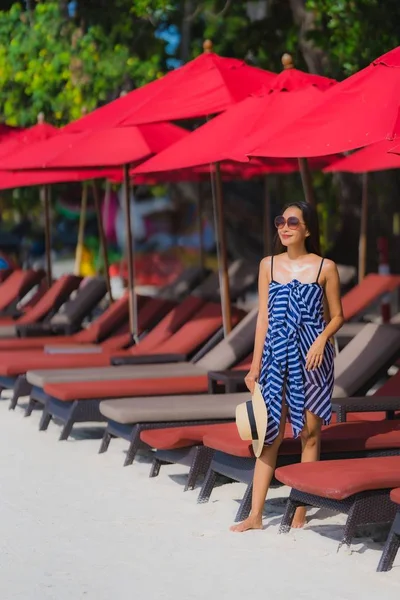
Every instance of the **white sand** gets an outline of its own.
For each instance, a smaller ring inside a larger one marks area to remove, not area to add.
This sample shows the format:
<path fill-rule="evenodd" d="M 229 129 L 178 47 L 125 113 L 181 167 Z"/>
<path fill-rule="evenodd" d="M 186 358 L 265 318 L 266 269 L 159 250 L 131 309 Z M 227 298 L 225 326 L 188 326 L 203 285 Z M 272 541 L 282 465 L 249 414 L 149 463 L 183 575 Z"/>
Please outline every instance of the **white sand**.
<path fill-rule="evenodd" d="M 277 531 L 287 489 L 274 489 L 271 494 L 269 527 L 265 531 L 232 535 L 228 530 L 244 488 L 241 484 L 218 486 L 207 505 L 196 505 L 198 491 L 183 493 L 186 468 L 179 466 L 164 466 L 158 479 L 148 479 L 149 461 L 143 456 L 132 467 L 122 468 L 126 442 L 114 439 L 107 454 L 98 455 L 99 439 L 78 439 L 58 443 L 59 428 L 53 423 L 47 432 L 39 433 L 37 429 L 39 413 L 26 420 L 20 411 L 8 412 L 8 401 L 0 401 L 1 434 L 0 438 L 1 510 L 0 600 L 112 600 L 139 598 L 143 600 L 242 599 L 252 597 L 285 600 L 299 599 L 350 600 L 364 598 L 400 599 L 400 555 L 392 572 L 380 574 L 375 572 L 382 544 L 358 538 L 350 556 L 345 550 L 335 553 L 344 517 L 319 513 L 320 519 L 314 519 L 304 531 L 278 536 Z"/>

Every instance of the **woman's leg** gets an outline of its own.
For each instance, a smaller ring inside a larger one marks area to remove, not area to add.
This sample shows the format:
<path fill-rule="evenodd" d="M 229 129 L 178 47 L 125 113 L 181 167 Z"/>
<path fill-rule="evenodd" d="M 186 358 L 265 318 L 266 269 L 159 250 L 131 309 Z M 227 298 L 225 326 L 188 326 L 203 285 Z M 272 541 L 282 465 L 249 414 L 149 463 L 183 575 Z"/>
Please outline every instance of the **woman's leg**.
<path fill-rule="evenodd" d="M 279 434 L 272 444 L 264 448 L 261 455 L 256 461 L 253 479 L 252 502 L 251 512 L 248 518 L 242 522 L 231 527 L 231 531 L 238 532 L 243 532 L 252 529 L 262 529 L 262 515 L 267 493 L 274 473 L 278 454 L 279 448 L 283 439 L 287 413 L 287 407 L 285 403 L 282 407 L 282 413 Z"/>
<path fill-rule="evenodd" d="M 306 410 L 305 415 L 305 425 L 301 434 L 302 451 L 301 462 L 314 462 L 319 460 L 320 454 L 320 444 L 322 420 L 314 414 Z M 303 527 L 306 521 L 306 507 L 299 507 L 296 511 L 292 524 L 292 528 L 299 528 Z"/>

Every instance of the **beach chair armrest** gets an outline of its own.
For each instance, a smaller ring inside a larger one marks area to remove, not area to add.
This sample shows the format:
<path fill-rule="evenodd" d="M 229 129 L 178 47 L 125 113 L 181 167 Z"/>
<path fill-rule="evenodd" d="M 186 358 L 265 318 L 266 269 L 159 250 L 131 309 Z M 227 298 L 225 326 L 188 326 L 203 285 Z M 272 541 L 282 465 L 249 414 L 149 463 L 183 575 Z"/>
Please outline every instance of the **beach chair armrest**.
<path fill-rule="evenodd" d="M 115 366 L 122 365 L 140 365 L 153 364 L 170 363 L 185 362 L 188 358 L 186 354 L 160 354 L 156 355 L 144 355 L 140 356 L 120 357 L 111 357 L 111 364 Z"/>
<path fill-rule="evenodd" d="M 372 395 L 374 396 L 341 398 L 333 398 L 332 403 L 332 412 L 336 413 L 337 417 L 337 422 L 347 422 L 347 413 L 378 412 L 386 412 L 386 419 L 393 419 L 395 415 L 395 411 L 400 411 L 400 397 L 383 397 Z"/>
<path fill-rule="evenodd" d="M 209 393 L 218 393 L 222 392 L 227 393 L 233 393 L 241 391 L 245 388 L 244 378 L 248 371 L 246 370 L 224 370 L 220 371 L 208 371 Z"/>
<path fill-rule="evenodd" d="M 74 331 L 69 324 L 57 325 L 53 325 L 49 323 L 38 323 L 36 324 L 17 325 L 16 329 L 18 337 L 34 337 L 47 336 L 68 335 L 74 333 Z"/>

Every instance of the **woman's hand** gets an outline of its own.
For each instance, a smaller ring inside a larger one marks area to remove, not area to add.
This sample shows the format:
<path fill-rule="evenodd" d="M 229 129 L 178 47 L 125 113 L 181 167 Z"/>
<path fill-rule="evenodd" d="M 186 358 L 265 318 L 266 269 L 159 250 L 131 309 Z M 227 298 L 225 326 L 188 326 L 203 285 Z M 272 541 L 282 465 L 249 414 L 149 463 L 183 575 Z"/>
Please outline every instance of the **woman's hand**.
<path fill-rule="evenodd" d="M 255 386 L 255 383 L 259 376 L 259 371 L 254 369 L 250 369 L 249 373 L 246 375 L 245 380 L 244 380 L 247 387 L 251 394 L 253 394 Z"/>
<path fill-rule="evenodd" d="M 327 341 L 325 337 L 320 335 L 316 339 L 310 348 L 306 357 L 306 362 L 305 367 L 307 371 L 313 370 L 320 367 L 322 364 L 324 356 L 324 352 Z"/>

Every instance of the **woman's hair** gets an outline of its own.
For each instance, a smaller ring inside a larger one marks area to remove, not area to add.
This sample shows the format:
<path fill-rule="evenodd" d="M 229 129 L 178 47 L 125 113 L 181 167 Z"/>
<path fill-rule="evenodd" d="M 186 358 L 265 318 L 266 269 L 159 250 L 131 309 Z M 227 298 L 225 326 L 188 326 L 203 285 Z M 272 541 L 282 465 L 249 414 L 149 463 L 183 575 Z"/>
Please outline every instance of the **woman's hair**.
<path fill-rule="evenodd" d="M 285 205 L 282 211 L 282 215 L 288 208 L 294 207 L 297 208 L 302 212 L 303 220 L 310 235 L 305 240 L 306 250 L 310 253 L 314 253 L 318 255 L 321 255 L 318 215 L 316 209 L 310 204 L 304 201 L 300 201 L 298 202 L 292 202 Z M 276 233 L 274 244 L 275 254 L 282 253 L 285 249 L 280 240 L 278 233 Z"/>

